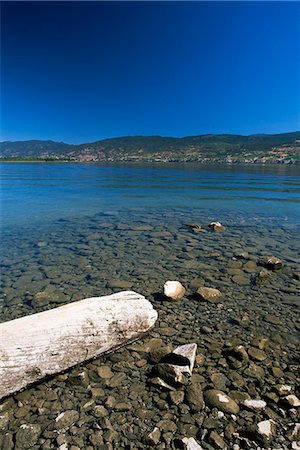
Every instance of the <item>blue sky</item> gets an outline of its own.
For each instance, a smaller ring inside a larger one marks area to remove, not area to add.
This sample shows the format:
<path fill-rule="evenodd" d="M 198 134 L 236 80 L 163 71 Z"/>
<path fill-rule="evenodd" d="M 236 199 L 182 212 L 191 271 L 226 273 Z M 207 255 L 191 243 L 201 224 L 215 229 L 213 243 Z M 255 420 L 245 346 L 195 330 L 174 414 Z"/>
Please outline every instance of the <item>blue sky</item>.
<path fill-rule="evenodd" d="M 1 60 L 1 84 L 2 140 L 50 139 L 74 143 L 93 141 L 108 137 L 131 135 L 149 135 L 182 136 L 209 133 L 275 133 L 300 130 L 300 71 L 300 3 L 294 2 L 2 2 Z"/>

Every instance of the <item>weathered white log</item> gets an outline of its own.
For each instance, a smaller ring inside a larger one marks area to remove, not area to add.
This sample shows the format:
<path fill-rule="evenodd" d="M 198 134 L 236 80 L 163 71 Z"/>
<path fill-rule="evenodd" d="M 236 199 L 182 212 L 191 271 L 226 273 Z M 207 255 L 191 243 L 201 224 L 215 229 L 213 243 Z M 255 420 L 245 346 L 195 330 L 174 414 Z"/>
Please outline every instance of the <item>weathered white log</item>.
<path fill-rule="evenodd" d="M 153 308 L 152 304 L 141 295 L 131 291 L 126 291 L 107 296 L 89 298 L 46 311 L 27 316 L 0 324 L 0 398 L 7 396 L 49 375 L 57 373 L 84 361 L 113 350 L 133 340 L 137 339 L 153 327 L 157 318 L 157 313 Z"/>

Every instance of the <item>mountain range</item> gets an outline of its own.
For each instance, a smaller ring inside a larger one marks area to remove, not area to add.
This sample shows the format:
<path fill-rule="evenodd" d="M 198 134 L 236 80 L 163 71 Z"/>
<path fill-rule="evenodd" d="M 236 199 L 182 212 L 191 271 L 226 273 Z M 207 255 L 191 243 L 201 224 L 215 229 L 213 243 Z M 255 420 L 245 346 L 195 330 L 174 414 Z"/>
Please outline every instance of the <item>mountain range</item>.
<path fill-rule="evenodd" d="M 83 161 L 106 161 L 110 162 L 127 161 L 156 161 L 167 162 L 176 161 L 223 162 L 266 162 L 276 162 L 295 163 L 300 162 L 300 131 L 295 132 L 276 134 L 259 134 L 246 136 L 230 134 L 209 134 L 179 138 L 155 136 L 128 136 L 101 140 L 94 142 L 76 145 L 48 140 L 8 141 L 0 142 L 0 159 L 18 160 L 27 159 Z"/>

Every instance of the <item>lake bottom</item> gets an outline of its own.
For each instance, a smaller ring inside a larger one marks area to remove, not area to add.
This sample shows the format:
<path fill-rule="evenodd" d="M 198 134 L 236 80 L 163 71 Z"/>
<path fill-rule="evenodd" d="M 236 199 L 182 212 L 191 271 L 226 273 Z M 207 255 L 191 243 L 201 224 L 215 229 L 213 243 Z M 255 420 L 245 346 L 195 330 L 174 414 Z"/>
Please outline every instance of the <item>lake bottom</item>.
<path fill-rule="evenodd" d="M 279 385 L 291 385 L 291 393 L 296 394 L 297 366 L 299 362 L 299 255 L 297 251 L 299 227 L 288 222 L 269 220 L 223 212 L 217 218 L 208 210 L 189 211 L 183 208 L 166 210 L 134 208 L 130 210 L 110 211 L 94 215 L 12 230 L 4 230 L 1 243 L 2 265 L 2 299 L 0 305 L 1 322 L 89 297 L 105 295 L 124 290 L 133 290 L 142 294 L 152 302 L 159 315 L 155 328 L 141 340 L 54 377 L 9 398 L 0 403 L 3 424 L 0 448 L 69 449 L 131 449 L 148 448 L 147 436 L 157 427 L 157 449 L 177 449 L 176 438 L 193 437 L 205 448 L 249 448 L 267 447 L 288 449 L 294 439 L 292 434 L 296 421 L 294 410 L 278 389 Z M 198 343 L 198 356 L 192 379 L 174 391 L 161 389 L 151 383 L 154 347 L 176 346 L 192 342 Z M 225 412 L 223 416 L 208 401 L 204 406 L 190 399 L 189 390 L 199 397 L 198 388 L 205 393 L 208 389 L 217 389 L 227 394 L 238 403 L 240 410 L 235 417 Z M 179 280 L 187 289 L 186 297 L 178 301 L 168 301 L 160 295 L 166 280 Z M 285 265 L 281 270 L 271 271 L 269 276 L 262 284 L 255 281 L 261 269 L 260 258 L 273 255 L 279 257 Z M 192 295 L 200 285 L 219 289 L 224 295 L 219 303 L 201 302 Z M 274 436 L 268 441 L 257 432 L 257 423 L 271 419 L 276 425 Z M 266 401 L 267 407 L 254 412 L 242 404 L 247 397 Z M 206 227 L 211 220 L 220 220 L 226 227 L 225 232 L 215 233 Z M 206 230 L 202 233 L 192 233 L 186 223 L 198 223 Z M 240 360 L 233 349 L 242 344 L 248 357 Z M 63 426 L 56 418 L 67 410 L 69 419 Z M 35 424 L 32 430 L 21 426 L 25 424 Z"/>

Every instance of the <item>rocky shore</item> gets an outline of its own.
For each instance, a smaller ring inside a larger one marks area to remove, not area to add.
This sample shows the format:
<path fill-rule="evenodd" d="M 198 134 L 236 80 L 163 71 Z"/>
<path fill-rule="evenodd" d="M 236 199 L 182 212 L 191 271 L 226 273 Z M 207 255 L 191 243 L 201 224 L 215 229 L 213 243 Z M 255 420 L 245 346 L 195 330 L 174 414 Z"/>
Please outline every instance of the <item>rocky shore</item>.
<path fill-rule="evenodd" d="M 279 228 L 269 224 L 246 225 L 243 217 L 222 217 L 223 230 L 219 232 L 206 225 L 215 218 L 201 222 L 196 214 L 189 217 L 194 229 L 187 227 L 183 216 L 176 211 L 167 217 L 155 214 L 144 220 L 136 210 L 135 221 L 127 214 L 91 218 L 84 223 L 73 221 L 58 222 L 52 229 L 20 235 L 7 234 L 3 240 L 3 295 L 0 307 L 2 321 L 44 310 L 85 297 L 131 289 L 144 295 L 151 301 L 159 316 L 154 329 L 142 339 L 49 379 L 0 402 L 0 448 L 4 450 L 21 449 L 99 450 L 156 448 L 160 450 L 189 449 L 298 449 L 300 444 L 298 372 L 299 354 L 299 269 L 296 246 L 298 227 Z M 175 348 L 195 343 L 195 358 L 191 372 L 180 375 L 169 366 L 189 364 L 185 359 L 174 359 Z M 166 280 L 178 280 L 184 288 L 175 300 L 162 294 Z"/>

